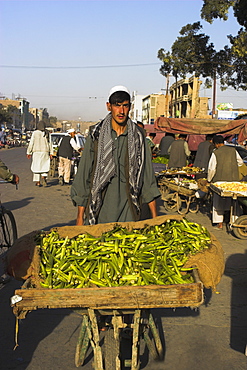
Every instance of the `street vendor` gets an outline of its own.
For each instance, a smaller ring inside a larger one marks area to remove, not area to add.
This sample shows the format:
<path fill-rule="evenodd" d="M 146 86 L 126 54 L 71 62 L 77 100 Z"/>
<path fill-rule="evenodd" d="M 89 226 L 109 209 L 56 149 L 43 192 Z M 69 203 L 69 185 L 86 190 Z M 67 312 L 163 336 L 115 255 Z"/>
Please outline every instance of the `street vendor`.
<path fill-rule="evenodd" d="M 143 202 L 148 204 L 152 218 L 157 216 L 156 198 L 160 196 L 152 165 L 150 153 L 144 130 L 129 119 L 130 104 L 130 94 L 127 88 L 123 86 L 115 86 L 110 91 L 106 109 L 110 112 L 103 120 L 92 127 L 87 138 L 76 176 L 71 188 L 71 196 L 73 204 L 78 207 L 76 225 L 116 222 L 135 221 L 140 220 L 141 206 Z"/>
<path fill-rule="evenodd" d="M 186 141 L 187 135 L 183 134 L 178 134 L 180 135 L 175 135 L 175 139 L 172 143 L 168 150 L 169 158 L 168 167 L 171 168 L 181 168 L 186 166 L 187 164 L 187 159 L 190 155 L 191 153 L 189 149 L 188 144 Z"/>
<path fill-rule="evenodd" d="M 207 173 L 208 169 L 208 163 L 211 155 L 214 148 L 213 141 L 213 134 L 209 134 L 207 135 L 206 136 L 206 140 L 200 143 L 197 150 L 194 163 L 193 165 L 194 167 L 198 167 L 202 169 Z"/>
<path fill-rule="evenodd" d="M 227 181 L 231 182 L 234 181 L 239 181 L 239 171 L 238 167 L 243 165 L 243 161 L 238 153 L 235 148 L 225 145 L 223 136 L 219 135 L 215 135 L 213 138 L 213 142 L 216 149 L 212 153 L 209 161 L 208 168 L 208 174 L 207 178 L 208 182 Z M 231 202 L 231 198 L 224 198 L 214 192 L 213 199 L 213 203 L 212 222 L 215 228 L 219 230 L 223 230 L 224 212 L 230 210 Z M 239 214 L 235 215 L 239 217 Z M 236 212 L 239 213 L 239 210 Z"/>

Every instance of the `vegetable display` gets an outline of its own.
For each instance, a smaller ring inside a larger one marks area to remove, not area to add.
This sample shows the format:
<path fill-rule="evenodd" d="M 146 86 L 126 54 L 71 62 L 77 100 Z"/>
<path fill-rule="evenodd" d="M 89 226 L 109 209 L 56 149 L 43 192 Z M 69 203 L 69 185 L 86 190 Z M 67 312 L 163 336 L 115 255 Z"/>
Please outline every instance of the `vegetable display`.
<path fill-rule="evenodd" d="M 210 247 L 211 241 L 210 234 L 204 226 L 182 219 L 181 221 L 169 220 L 163 224 L 130 231 L 119 226 L 110 231 L 104 233 L 99 237 L 95 237 L 88 234 L 81 234 L 74 238 L 60 238 L 56 231 L 51 231 L 48 235 L 40 234 L 37 241 L 39 246 L 40 258 L 40 285 L 45 288 L 81 288 L 93 286 L 103 287 L 110 286 L 110 287 L 132 285 L 130 286 L 156 284 L 160 285 L 169 284 L 178 284 L 193 283 L 191 269 L 183 269 L 184 265 L 190 256 Z"/>
<path fill-rule="evenodd" d="M 169 156 L 158 156 L 152 159 L 153 164 L 154 163 L 157 163 L 168 164 L 169 160 Z"/>
<path fill-rule="evenodd" d="M 221 182 L 217 183 L 217 181 L 214 185 L 223 190 L 228 191 L 236 192 L 240 191 L 243 192 L 247 192 L 247 183 L 245 182 Z"/>

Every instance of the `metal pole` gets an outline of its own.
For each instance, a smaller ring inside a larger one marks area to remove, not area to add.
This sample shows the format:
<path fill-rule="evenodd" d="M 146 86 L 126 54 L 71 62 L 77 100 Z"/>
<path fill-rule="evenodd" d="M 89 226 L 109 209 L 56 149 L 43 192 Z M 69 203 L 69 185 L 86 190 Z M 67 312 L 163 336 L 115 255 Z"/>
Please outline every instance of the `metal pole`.
<path fill-rule="evenodd" d="M 166 117 L 169 117 L 169 110 L 168 101 L 168 97 L 169 81 L 169 77 L 170 77 L 168 73 L 166 77 L 167 82 L 166 87 Z"/>
<path fill-rule="evenodd" d="M 213 101 L 212 105 L 213 103 L 212 108 L 212 118 L 213 120 L 216 116 L 216 73 L 214 70 L 214 74 L 213 89 Z"/>

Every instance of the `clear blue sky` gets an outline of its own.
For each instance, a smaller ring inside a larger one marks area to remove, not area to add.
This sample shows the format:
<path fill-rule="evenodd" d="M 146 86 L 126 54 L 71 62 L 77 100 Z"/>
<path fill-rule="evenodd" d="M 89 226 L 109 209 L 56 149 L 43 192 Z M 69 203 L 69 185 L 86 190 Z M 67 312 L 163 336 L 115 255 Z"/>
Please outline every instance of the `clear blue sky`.
<path fill-rule="evenodd" d="M 105 102 L 107 101 L 108 92 L 112 86 L 121 84 L 142 95 L 161 92 L 166 86 L 166 79 L 158 72 L 161 64 L 156 54 L 161 47 L 169 51 L 181 28 L 188 23 L 201 21 L 203 28 L 202 32 L 210 36 L 210 41 L 215 44 L 216 50 L 228 43 L 227 34 L 236 35 L 239 27 L 231 13 L 227 22 L 217 20 L 211 25 L 200 20 L 201 0 L 159 0 L 109 1 L 99 0 L 86 1 L 80 0 L 58 1 L 24 1 L 0 0 L 0 91 L 2 95 L 12 99 L 12 94 L 27 98 L 30 103 L 30 107 L 47 108 L 50 115 L 54 115 L 59 119 L 78 119 L 94 121 L 103 118 L 106 114 Z M 238 92 L 230 88 L 224 93 L 217 89 L 217 104 L 223 102 L 232 102 L 235 108 L 243 107 L 247 108 L 246 92 Z M 202 87 L 200 95 L 211 97 L 213 92 Z"/>

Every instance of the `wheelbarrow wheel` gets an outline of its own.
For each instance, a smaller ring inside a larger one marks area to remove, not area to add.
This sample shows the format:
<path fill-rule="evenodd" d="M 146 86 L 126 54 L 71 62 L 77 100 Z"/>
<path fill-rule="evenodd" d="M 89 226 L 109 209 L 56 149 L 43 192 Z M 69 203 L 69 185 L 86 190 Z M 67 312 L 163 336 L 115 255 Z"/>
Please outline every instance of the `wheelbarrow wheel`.
<path fill-rule="evenodd" d="M 199 209 L 199 202 L 197 198 L 195 197 L 193 197 L 190 202 L 189 208 L 189 212 L 193 213 L 197 213 Z"/>
<path fill-rule="evenodd" d="M 236 227 L 232 226 L 232 229 L 233 233 L 237 238 L 242 239 L 247 239 L 247 215 L 243 215 L 243 216 L 238 217 L 234 224 L 235 225 L 246 226 L 244 227 Z"/>
<path fill-rule="evenodd" d="M 79 367 L 83 365 L 86 355 L 89 344 L 89 338 L 87 330 L 87 318 L 88 317 L 84 316 L 82 322 L 77 343 L 75 357 L 75 363 L 76 367 Z"/>
<path fill-rule="evenodd" d="M 167 211 L 169 211 L 176 210 L 181 208 L 181 200 L 179 196 L 177 197 L 176 193 L 171 193 L 173 194 L 168 194 L 164 199 L 164 206 Z"/>
<path fill-rule="evenodd" d="M 119 351 L 118 340 L 117 342 L 114 336 L 114 332 L 113 328 L 109 328 L 105 333 L 104 342 L 104 358 L 105 370 L 111 370 L 115 369 L 117 370 L 121 370 L 121 368 L 119 356 Z"/>
<path fill-rule="evenodd" d="M 170 192 L 170 189 L 165 185 L 161 184 L 163 185 L 160 185 L 161 199 L 163 199 L 163 201 Z"/>

